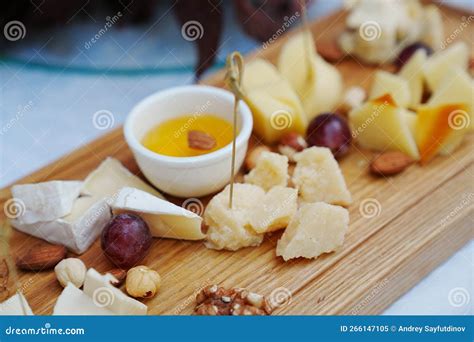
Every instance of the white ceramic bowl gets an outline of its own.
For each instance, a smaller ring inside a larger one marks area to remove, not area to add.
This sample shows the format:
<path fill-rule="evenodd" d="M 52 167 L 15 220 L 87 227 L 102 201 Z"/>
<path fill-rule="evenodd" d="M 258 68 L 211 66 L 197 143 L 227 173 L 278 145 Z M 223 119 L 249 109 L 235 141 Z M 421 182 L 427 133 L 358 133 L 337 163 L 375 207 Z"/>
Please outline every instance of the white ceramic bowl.
<path fill-rule="evenodd" d="M 138 103 L 129 114 L 124 126 L 124 133 L 126 141 L 131 149 L 141 170 L 148 180 L 159 189 L 169 194 L 181 197 L 194 197 L 206 195 L 217 191 L 224 187 L 230 180 L 231 166 L 232 144 L 210 153 L 193 157 L 173 157 L 158 154 L 144 147 L 141 142 L 145 134 L 153 127 L 163 121 L 185 115 L 213 114 L 232 122 L 234 97 L 229 91 L 214 87 L 199 85 L 177 87 L 158 92 L 149 96 Z M 238 135 L 236 139 L 236 171 L 240 168 L 245 157 L 253 124 L 251 111 L 245 103 L 241 101 L 238 108 Z"/>

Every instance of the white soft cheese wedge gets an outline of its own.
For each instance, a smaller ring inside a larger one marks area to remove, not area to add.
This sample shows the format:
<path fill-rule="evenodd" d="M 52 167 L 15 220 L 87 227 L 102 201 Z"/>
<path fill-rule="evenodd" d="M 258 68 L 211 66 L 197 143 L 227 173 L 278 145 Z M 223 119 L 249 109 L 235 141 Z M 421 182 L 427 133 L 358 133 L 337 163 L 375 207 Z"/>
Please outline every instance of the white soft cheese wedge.
<path fill-rule="evenodd" d="M 129 187 L 121 189 L 111 205 L 114 213 L 125 212 L 129 212 L 138 213 L 147 223 L 153 236 L 178 239 L 193 240 L 198 240 L 206 238 L 201 229 L 202 218 L 196 214 L 172 203 L 154 196 L 144 191 Z"/>
<path fill-rule="evenodd" d="M 298 153 L 294 156 L 296 163 L 292 178 L 292 182 L 298 190 L 303 202 L 316 202 L 321 201 L 333 204 L 346 206 L 352 202 L 351 195 L 347 187 L 342 173 L 337 162 L 329 149 L 322 147 L 310 147 Z"/>
<path fill-rule="evenodd" d="M 250 226 L 250 216 L 255 207 L 260 206 L 265 196 L 264 190 L 257 186 L 250 184 L 245 184 L 235 183 L 233 191 L 233 202 L 232 209 L 229 208 L 229 200 L 230 184 L 220 193 L 214 196 L 208 204 L 203 217 L 208 228 L 207 235 L 206 247 L 213 249 L 225 249 L 234 251 L 244 247 L 260 245 L 263 239 L 263 234 L 256 233 Z"/>
<path fill-rule="evenodd" d="M 119 289 L 111 285 L 110 281 L 114 279 L 110 274 L 104 275 L 98 273 L 95 269 L 91 268 L 87 271 L 84 284 L 83 291 L 79 290 L 73 284 L 68 284 L 58 298 L 53 311 L 53 315 L 146 315 L 148 309 L 146 305 L 128 296 Z"/>
<path fill-rule="evenodd" d="M 129 186 L 151 193 L 156 196 L 162 197 L 156 190 L 134 175 L 117 160 L 112 158 L 107 158 L 101 165 L 88 176 L 84 182 L 82 190 L 86 195 L 80 197 L 75 201 L 71 211 L 68 215 L 54 220 L 29 224 L 25 224 L 17 219 L 11 221 L 12 226 L 21 231 L 52 243 L 64 245 L 73 252 L 80 254 L 86 251 L 99 235 L 112 216 L 109 204 L 117 195 L 121 188 Z"/>
<path fill-rule="evenodd" d="M 286 186 L 288 181 L 288 165 L 289 161 L 287 156 L 272 152 L 263 152 L 259 158 L 255 166 L 248 174 L 244 176 L 244 181 L 247 183 L 259 186 L 266 191 L 270 190 L 273 186 Z"/>
<path fill-rule="evenodd" d="M 418 49 L 401 69 L 399 72 L 399 76 L 403 78 L 408 82 L 410 93 L 410 100 L 408 106 L 411 108 L 417 108 L 421 102 L 423 93 L 424 80 L 423 71 L 423 66 L 427 59 L 427 52 L 423 49 Z"/>
<path fill-rule="evenodd" d="M 262 202 L 259 206 L 254 207 L 250 214 L 250 226 L 255 232 L 260 234 L 278 230 L 286 227 L 292 217 L 296 213 L 297 207 L 298 190 L 292 188 L 277 186 L 267 192 Z"/>
<path fill-rule="evenodd" d="M 369 99 L 374 99 L 379 97 L 385 94 L 390 94 L 398 106 L 405 107 L 409 105 L 411 101 L 411 97 L 409 84 L 407 80 L 400 76 L 395 75 L 385 71 L 379 70 L 375 74 L 371 89 L 369 96 Z"/>
<path fill-rule="evenodd" d="M 25 297 L 19 292 L 18 292 L 0 304 L 0 316 L 11 315 L 34 315 Z"/>
<path fill-rule="evenodd" d="M 344 237 L 348 229 L 349 221 L 349 212 L 344 208 L 320 202 L 303 205 L 294 216 L 277 244 L 276 253 L 277 256 L 282 256 L 285 261 L 291 259 L 300 257 L 309 258 L 315 258 L 324 253 L 328 253 L 334 251 L 343 244 Z"/>
<path fill-rule="evenodd" d="M 465 70 L 468 68 L 469 54 L 469 47 L 463 42 L 458 42 L 452 44 L 445 49 L 439 51 L 430 57 L 424 65 L 423 72 L 428 85 L 431 90 L 434 91 L 440 86 L 443 79 L 450 71 L 454 66 Z"/>
<path fill-rule="evenodd" d="M 79 181 L 50 181 L 38 183 L 14 185 L 11 189 L 12 197 L 24 205 L 24 209 L 21 215 L 17 219 L 20 223 L 29 224 L 39 222 L 54 220 L 67 215 L 72 211 L 73 205 L 80 194 L 83 182 Z"/>

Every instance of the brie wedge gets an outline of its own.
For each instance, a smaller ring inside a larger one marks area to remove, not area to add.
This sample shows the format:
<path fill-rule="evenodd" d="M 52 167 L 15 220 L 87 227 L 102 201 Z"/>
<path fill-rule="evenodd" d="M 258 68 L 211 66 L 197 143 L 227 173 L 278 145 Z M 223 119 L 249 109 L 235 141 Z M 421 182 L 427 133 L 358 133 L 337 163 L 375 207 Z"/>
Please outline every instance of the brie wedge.
<path fill-rule="evenodd" d="M 144 304 L 128 296 L 119 289 L 111 285 L 110 281 L 114 279 L 110 274 L 104 275 L 100 274 L 95 269 L 91 268 L 87 271 L 83 291 L 76 288 L 73 284 L 69 283 L 65 288 L 59 297 L 54 308 L 53 315 L 147 315 L 147 306 Z"/>
<path fill-rule="evenodd" d="M 75 200 L 79 197 L 83 183 L 80 181 L 49 181 L 32 184 L 22 184 L 12 186 L 11 191 L 13 198 L 20 201 L 24 206 L 24 212 L 16 219 L 22 223 L 29 224 L 38 222 L 54 220 L 67 215 L 71 213 Z"/>
<path fill-rule="evenodd" d="M 15 294 L 8 299 L 0 304 L 0 316 L 11 315 L 19 315 L 17 316 L 25 315 L 29 315 L 27 316 L 34 315 L 25 297 L 19 292 Z"/>
<path fill-rule="evenodd" d="M 112 216 L 109 204 L 117 195 L 120 189 L 127 186 L 131 186 L 151 193 L 156 196 L 162 197 L 157 191 L 125 168 L 117 159 L 107 158 L 100 166 L 87 177 L 83 184 L 82 191 L 85 195 L 81 196 L 74 202 L 71 212 L 65 216 L 53 220 L 28 224 L 16 219 L 11 221 L 12 226 L 21 231 L 52 243 L 64 245 L 73 252 L 80 254 L 86 251 L 99 235 Z"/>
<path fill-rule="evenodd" d="M 202 218 L 198 215 L 163 199 L 154 196 L 144 191 L 129 187 L 121 189 L 111 205 L 114 213 L 125 212 L 139 213 L 142 218 L 147 222 L 153 236 L 178 239 L 195 240 L 206 238 L 201 229 Z"/>

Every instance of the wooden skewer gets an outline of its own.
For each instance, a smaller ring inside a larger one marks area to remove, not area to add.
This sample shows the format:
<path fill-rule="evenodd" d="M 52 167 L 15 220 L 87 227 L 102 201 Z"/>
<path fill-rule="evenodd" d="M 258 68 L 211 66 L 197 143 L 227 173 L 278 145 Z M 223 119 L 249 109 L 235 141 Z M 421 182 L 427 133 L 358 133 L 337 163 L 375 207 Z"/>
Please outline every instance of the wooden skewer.
<path fill-rule="evenodd" d="M 235 51 L 227 56 L 226 66 L 227 70 L 226 77 L 226 82 L 228 86 L 234 95 L 233 120 L 233 132 L 232 151 L 231 172 L 231 176 L 229 200 L 229 208 L 232 209 L 233 197 L 233 190 L 235 178 L 235 166 L 236 146 L 237 124 L 237 119 L 238 105 L 240 100 L 243 100 L 243 92 L 241 88 L 241 79 L 242 77 L 244 64 L 242 55 L 238 52 Z"/>

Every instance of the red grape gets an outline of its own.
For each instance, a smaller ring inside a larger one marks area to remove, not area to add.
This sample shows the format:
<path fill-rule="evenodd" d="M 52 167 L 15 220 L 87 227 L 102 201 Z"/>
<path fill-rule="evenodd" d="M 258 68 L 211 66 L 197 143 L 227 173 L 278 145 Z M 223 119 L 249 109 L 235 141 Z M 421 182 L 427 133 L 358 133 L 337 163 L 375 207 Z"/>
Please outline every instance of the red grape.
<path fill-rule="evenodd" d="M 348 152 L 352 138 L 351 132 L 345 119 L 337 114 L 331 113 L 323 113 L 312 119 L 308 126 L 306 134 L 306 139 L 309 146 L 317 146 L 330 148 L 335 157 L 340 157 Z"/>
<path fill-rule="evenodd" d="M 395 62 L 395 63 L 399 69 L 400 68 L 405 64 L 406 64 L 413 54 L 419 49 L 424 49 L 426 52 L 427 56 L 430 56 L 433 52 L 432 48 L 425 44 L 420 42 L 418 42 L 407 46 L 400 52 L 396 61 Z"/>
<path fill-rule="evenodd" d="M 140 217 L 136 215 L 123 213 L 114 216 L 102 232 L 101 241 L 101 246 L 106 256 L 117 266 L 121 268 L 129 268 L 135 265 L 143 259 L 151 245 L 152 239 L 152 235 L 146 222 Z"/>

